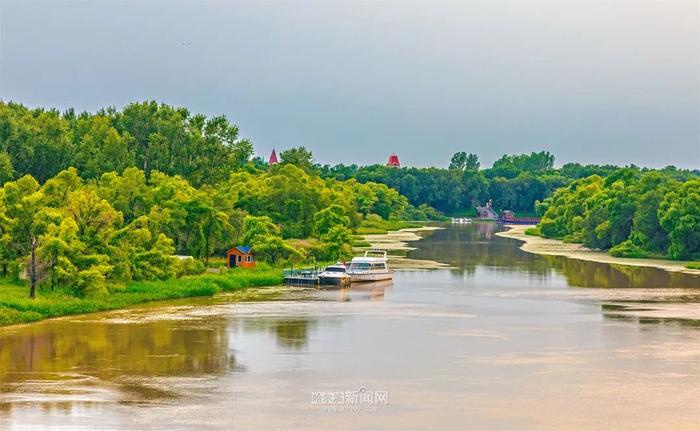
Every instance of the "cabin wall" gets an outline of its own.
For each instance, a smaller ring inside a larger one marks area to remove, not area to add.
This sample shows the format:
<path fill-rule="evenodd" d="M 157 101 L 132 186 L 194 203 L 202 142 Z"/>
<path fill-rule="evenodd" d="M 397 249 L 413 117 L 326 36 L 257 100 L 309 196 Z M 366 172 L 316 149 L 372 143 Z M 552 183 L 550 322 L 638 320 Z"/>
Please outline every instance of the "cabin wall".
<path fill-rule="evenodd" d="M 244 254 L 231 252 L 227 254 L 226 265 L 230 268 L 238 267 L 247 268 L 255 268 L 255 260 L 253 254 Z"/>

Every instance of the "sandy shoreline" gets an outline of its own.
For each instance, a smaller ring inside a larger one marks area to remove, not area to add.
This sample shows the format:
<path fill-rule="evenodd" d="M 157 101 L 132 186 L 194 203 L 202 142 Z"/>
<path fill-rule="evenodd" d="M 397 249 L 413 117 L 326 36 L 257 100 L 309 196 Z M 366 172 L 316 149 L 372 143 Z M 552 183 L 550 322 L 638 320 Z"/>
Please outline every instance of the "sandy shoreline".
<path fill-rule="evenodd" d="M 450 266 L 443 263 L 430 260 L 425 260 L 411 259 L 401 256 L 391 255 L 391 251 L 408 251 L 416 248 L 412 247 L 408 243 L 422 239 L 420 232 L 442 229 L 441 227 L 429 226 L 424 226 L 417 228 L 407 228 L 396 231 L 391 231 L 384 234 L 369 234 L 363 236 L 364 240 L 369 243 L 371 248 L 378 248 L 388 251 L 389 265 L 395 269 L 431 269 L 446 268 Z M 359 248 L 358 251 L 363 250 L 367 248 Z"/>
<path fill-rule="evenodd" d="M 520 248 L 526 252 L 547 255 L 553 255 L 601 263 L 616 264 L 632 266 L 648 267 L 652 267 L 674 272 L 678 272 L 696 275 L 700 275 L 700 270 L 689 269 L 685 267 L 686 262 L 658 259 L 623 258 L 611 256 L 607 252 L 592 250 L 580 244 L 565 243 L 561 241 L 534 236 L 526 235 L 525 230 L 535 226 L 527 225 L 507 225 L 510 229 L 506 231 L 495 233 L 499 236 L 524 241 Z"/>

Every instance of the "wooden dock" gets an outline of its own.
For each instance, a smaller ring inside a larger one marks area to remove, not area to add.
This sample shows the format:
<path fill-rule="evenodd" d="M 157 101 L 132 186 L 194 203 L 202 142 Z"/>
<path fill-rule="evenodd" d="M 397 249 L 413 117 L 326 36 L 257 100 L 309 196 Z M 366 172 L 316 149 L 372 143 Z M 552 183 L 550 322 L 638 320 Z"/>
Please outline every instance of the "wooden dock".
<path fill-rule="evenodd" d="M 296 285 L 317 286 L 319 283 L 319 275 L 322 271 L 320 268 L 312 268 L 286 269 L 283 272 L 284 283 L 288 285 Z"/>

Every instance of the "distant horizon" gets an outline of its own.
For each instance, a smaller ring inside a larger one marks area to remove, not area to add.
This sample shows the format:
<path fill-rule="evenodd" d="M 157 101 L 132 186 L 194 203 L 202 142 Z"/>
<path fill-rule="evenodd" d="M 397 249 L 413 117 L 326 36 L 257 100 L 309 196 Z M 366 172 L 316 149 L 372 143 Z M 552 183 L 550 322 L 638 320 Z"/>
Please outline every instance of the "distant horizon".
<path fill-rule="evenodd" d="M 405 165 L 445 167 L 455 151 L 475 152 L 487 166 L 503 155 L 548 150 L 563 162 L 699 169 L 700 158 L 700 1 L 649 2 L 517 3 L 460 2 L 448 3 L 362 3 L 128 2 L 25 2 L 6 0 L 0 4 L 0 98 L 28 105 L 94 111 L 107 105 L 123 106 L 132 101 L 155 100 L 208 115 L 225 114 L 256 146 L 258 156 L 265 157 L 272 150 L 303 146 L 311 150 L 319 163 L 380 164 L 394 151 Z"/>

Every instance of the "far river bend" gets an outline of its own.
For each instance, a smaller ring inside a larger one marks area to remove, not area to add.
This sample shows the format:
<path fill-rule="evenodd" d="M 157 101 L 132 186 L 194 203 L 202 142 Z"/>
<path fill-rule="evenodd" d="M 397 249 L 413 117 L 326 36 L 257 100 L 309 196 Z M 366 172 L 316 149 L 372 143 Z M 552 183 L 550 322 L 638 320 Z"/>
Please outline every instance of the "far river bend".
<path fill-rule="evenodd" d="M 495 236 L 498 225 L 476 223 L 430 232 L 408 256 L 446 262 L 456 268 L 427 271 L 397 271 L 393 285 L 370 285 L 337 291 L 291 290 L 278 300 L 263 302 L 234 302 L 231 295 L 158 304 L 114 312 L 64 318 L 0 330 L 0 430 L 350 430 L 697 429 L 700 422 L 700 278 L 653 269 L 614 266 L 521 252 L 516 241 Z"/>

